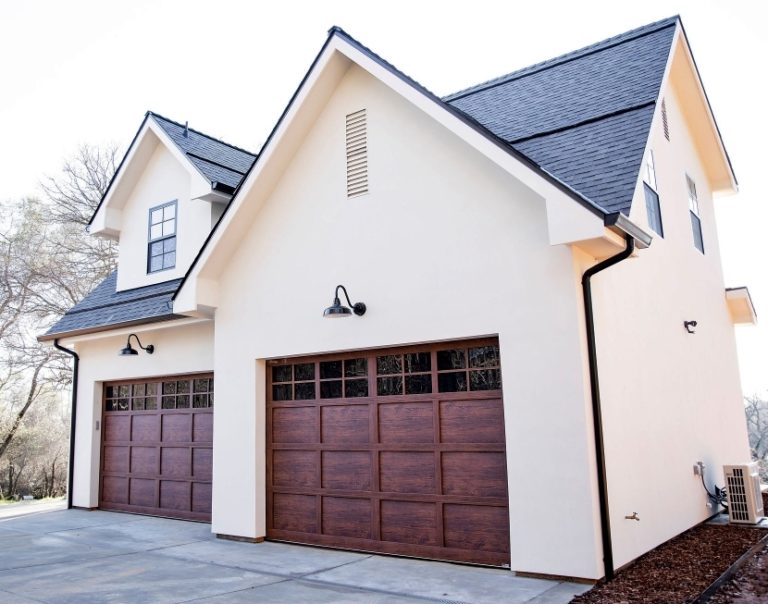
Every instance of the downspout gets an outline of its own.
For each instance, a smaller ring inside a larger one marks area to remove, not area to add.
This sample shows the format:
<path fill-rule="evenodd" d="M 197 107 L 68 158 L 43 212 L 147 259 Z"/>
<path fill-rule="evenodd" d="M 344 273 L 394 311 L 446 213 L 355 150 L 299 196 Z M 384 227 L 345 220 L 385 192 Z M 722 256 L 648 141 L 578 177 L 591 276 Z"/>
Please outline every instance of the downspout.
<path fill-rule="evenodd" d="M 75 456 L 75 440 L 76 426 L 77 404 L 78 381 L 79 369 L 79 357 L 77 353 L 60 345 L 57 337 L 53 342 L 54 347 L 63 352 L 73 357 L 74 361 L 73 370 L 72 389 L 71 408 L 69 453 L 67 499 L 67 508 L 71 509 L 73 505 L 74 462 Z"/>
<path fill-rule="evenodd" d="M 596 463 L 598 486 L 602 543 L 605 578 L 607 582 L 613 580 L 615 574 L 610 523 L 606 469 L 599 383 L 591 284 L 591 278 L 596 274 L 628 258 L 633 252 L 635 248 L 635 240 L 631 235 L 626 235 L 626 248 L 621 252 L 591 267 L 583 274 L 582 283 L 586 323 L 588 354 L 593 422 L 594 426 Z"/>

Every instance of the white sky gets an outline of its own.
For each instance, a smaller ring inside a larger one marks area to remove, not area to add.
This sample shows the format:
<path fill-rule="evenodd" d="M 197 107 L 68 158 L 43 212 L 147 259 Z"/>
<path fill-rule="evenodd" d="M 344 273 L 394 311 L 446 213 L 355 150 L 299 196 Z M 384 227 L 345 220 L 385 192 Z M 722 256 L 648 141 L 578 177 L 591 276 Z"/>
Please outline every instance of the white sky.
<path fill-rule="evenodd" d="M 62 161 L 82 143 L 116 142 L 126 147 L 148 109 L 257 152 L 324 41 L 329 27 L 336 24 L 439 96 L 677 13 L 681 15 L 740 185 L 740 195 L 717 200 L 718 226 L 727 286 L 748 284 L 764 325 L 736 327 L 745 394 L 768 392 L 768 254 L 762 246 L 768 210 L 759 182 L 764 170 L 767 135 L 766 79 L 768 3 L 751 0 L 709 1 L 642 0 L 638 2 L 558 1 L 519 2 L 486 0 L 429 2 L 416 0 L 291 2 L 147 0 L 51 0 L 28 2 L 0 1 L 0 201 L 37 193 L 41 176 L 56 173 Z"/>

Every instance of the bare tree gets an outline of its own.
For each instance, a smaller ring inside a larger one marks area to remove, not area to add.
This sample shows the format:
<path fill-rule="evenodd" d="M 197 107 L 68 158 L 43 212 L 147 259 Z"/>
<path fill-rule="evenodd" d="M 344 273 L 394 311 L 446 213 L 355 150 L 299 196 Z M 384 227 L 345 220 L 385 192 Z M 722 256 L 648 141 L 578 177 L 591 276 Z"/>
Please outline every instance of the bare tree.
<path fill-rule="evenodd" d="M 82 146 L 71 159 L 64 163 L 61 174 L 47 177 L 42 185 L 47 197 L 42 200 L 30 198 L 4 204 L 0 212 L 0 420 L 0 459 L 6 458 L 8 482 L 15 493 L 22 472 L 41 474 L 39 492 L 52 493 L 65 461 L 61 447 L 36 445 L 35 451 L 11 445 L 25 432 L 26 419 L 38 400 L 66 387 L 70 379 L 69 358 L 52 348 L 40 345 L 35 338 L 53 321 L 79 301 L 116 267 L 116 242 L 91 237 L 84 229 L 112 179 L 115 169 L 116 148 Z M 23 438 L 18 444 L 33 442 Z M 35 442 L 44 442 L 42 435 Z"/>
<path fill-rule="evenodd" d="M 760 463 L 762 480 L 768 481 L 768 400 L 757 395 L 753 395 L 745 398 L 745 408 L 750 446 L 752 451 L 753 458 Z"/>

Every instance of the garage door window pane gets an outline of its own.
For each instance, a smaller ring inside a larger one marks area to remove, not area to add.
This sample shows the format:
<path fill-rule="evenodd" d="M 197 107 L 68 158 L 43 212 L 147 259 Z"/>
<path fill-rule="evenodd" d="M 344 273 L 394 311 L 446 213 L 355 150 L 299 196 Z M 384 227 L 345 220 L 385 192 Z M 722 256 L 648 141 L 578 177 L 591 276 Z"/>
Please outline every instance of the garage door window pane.
<path fill-rule="evenodd" d="M 172 381 L 168 382 L 164 382 L 162 386 L 162 391 L 164 395 L 173 394 L 177 393 L 176 392 L 176 383 L 175 381 Z"/>
<path fill-rule="evenodd" d="M 344 361 L 344 367 L 345 377 L 363 377 L 367 376 L 367 359 L 363 358 L 353 359 Z"/>
<path fill-rule="evenodd" d="M 389 355 L 377 357 L 377 374 L 382 375 L 402 373 L 402 357 L 399 355 Z"/>
<path fill-rule="evenodd" d="M 190 408 L 190 398 L 188 394 L 184 396 L 176 396 L 176 409 L 186 408 Z"/>
<path fill-rule="evenodd" d="M 405 354 L 405 370 L 407 373 L 426 372 L 431 370 L 431 354 L 427 352 L 422 352 L 418 353 Z"/>
<path fill-rule="evenodd" d="M 320 379 L 342 378 L 342 361 L 338 361 L 326 361 L 320 363 Z"/>
<path fill-rule="evenodd" d="M 184 380 L 186 381 L 178 381 L 176 386 L 177 390 L 176 389 L 177 394 L 186 394 L 190 392 L 190 381 Z"/>
<path fill-rule="evenodd" d="M 287 382 L 291 381 L 292 377 L 292 365 L 285 365 L 283 366 L 272 366 L 272 381 L 276 383 L 283 382 Z"/>
<path fill-rule="evenodd" d="M 274 401 L 281 401 L 292 400 L 292 384 L 280 384 L 278 385 L 273 385 L 272 390 L 272 397 Z"/>
<path fill-rule="evenodd" d="M 315 367 L 314 363 L 303 363 L 294 365 L 294 373 L 296 381 L 300 381 L 315 380 Z"/>
<path fill-rule="evenodd" d="M 402 377 L 399 376 L 395 377 L 386 377 L 377 379 L 377 394 L 381 396 L 398 395 L 402 394 L 402 390 L 403 382 Z"/>
<path fill-rule="evenodd" d="M 501 379 L 500 372 L 497 368 L 492 370 L 470 371 L 470 389 L 474 391 L 493 390 L 501 389 Z"/>
<path fill-rule="evenodd" d="M 431 393 L 432 391 L 431 375 L 427 374 L 425 375 L 405 376 L 406 394 L 416 394 Z"/>
<path fill-rule="evenodd" d="M 156 410 L 157 408 L 157 400 L 156 396 L 151 398 L 146 398 L 145 401 L 145 410 Z"/>
<path fill-rule="evenodd" d="M 470 368 L 481 368 L 498 367 L 499 363 L 499 349 L 495 346 L 483 346 L 485 347 L 469 348 L 469 364 Z"/>
<path fill-rule="evenodd" d="M 368 396 L 368 381 L 365 379 L 356 379 L 354 380 L 347 380 L 345 383 L 345 395 L 347 398 L 364 397 Z"/>
<path fill-rule="evenodd" d="M 143 398 L 134 398 L 132 404 L 132 409 L 135 410 L 145 410 L 145 399 Z"/>
<path fill-rule="evenodd" d="M 165 409 L 174 409 L 175 407 L 175 396 L 163 396 L 162 399 L 162 408 Z"/>
<path fill-rule="evenodd" d="M 466 372 L 462 371 L 458 372 L 442 373 L 438 375 L 438 386 L 439 392 L 462 392 L 467 390 L 467 381 Z"/>
<path fill-rule="evenodd" d="M 335 380 L 333 381 L 320 382 L 320 393 L 322 399 L 335 398 L 342 398 L 342 380 Z M 322 368 L 321 370 L 321 376 L 322 374 Z"/>
<path fill-rule="evenodd" d="M 299 383 L 295 384 L 295 400 L 311 400 L 316 398 L 315 389 L 315 382 L 306 382 L 304 383 Z"/>
<path fill-rule="evenodd" d="M 465 350 L 461 349 L 455 349 L 451 350 L 437 351 L 437 358 L 438 370 L 462 369 L 466 367 L 466 357 Z"/>

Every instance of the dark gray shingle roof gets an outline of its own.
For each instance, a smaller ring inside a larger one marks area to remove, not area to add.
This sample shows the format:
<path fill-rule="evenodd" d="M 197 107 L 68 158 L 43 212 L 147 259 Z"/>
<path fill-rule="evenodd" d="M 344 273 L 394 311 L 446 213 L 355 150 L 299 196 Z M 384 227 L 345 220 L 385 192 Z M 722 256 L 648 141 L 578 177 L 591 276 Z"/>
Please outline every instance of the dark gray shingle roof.
<path fill-rule="evenodd" d="M 628 214 L 650 127 L 651 118 L 669 55 L 677 16 L 651 24 L 568 54 L 509 74 L 448 96 L 443 100 L 465 113 L 556 177 L 609 212 L 621 211 Z"/>
<path fill-rule="evenodd" d="M 169 119 L 152 112 L 148 112 L 180 149 L 201 172 L 207 178 L 212 182 L 222 183 L 233 189 L 237 187 L 256 159 L 256 155 L 240 148 L 233 146 Z"/>
<path fill-rule="evenodd" d="M 42 336 L 47 339 L 58 334 L 95 330 L 107 327 L 133 323 L 145 323 L 176 318 L 172 311 L 171 298 L 179 286 L 181 279 L 174 280 L 124 291 L 116 292 L 117 271 L 114 271 L 81 301 L 71 309 Z"/>

